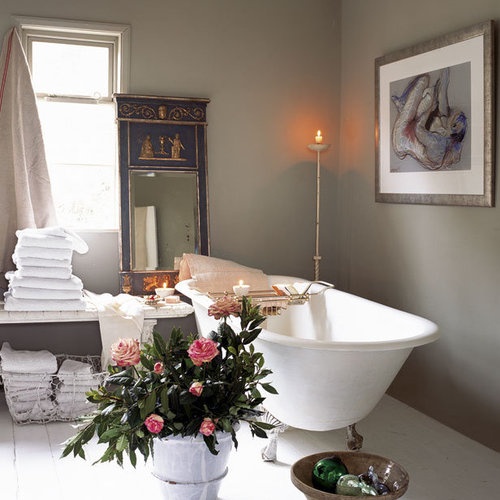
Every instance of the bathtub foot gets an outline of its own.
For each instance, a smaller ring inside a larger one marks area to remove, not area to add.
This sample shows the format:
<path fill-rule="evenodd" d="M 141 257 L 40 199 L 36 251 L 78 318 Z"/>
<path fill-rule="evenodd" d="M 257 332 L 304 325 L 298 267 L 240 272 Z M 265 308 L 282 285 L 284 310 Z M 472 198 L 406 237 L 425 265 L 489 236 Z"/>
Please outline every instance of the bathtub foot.
<path fill-rule="evenodd" d="M 356 451 L 362 449 L 363 440 L 363 436 L 360 435 L 355 428 L 356 424 L 352 424 L 347 427 L 347 448 L 352 451 Z"/>
<path fill-rule="evenodd" d="M 261 451 L 261 456 L 263 461 L 268 462 L 275 462 L 277 458 L 277 447 L 279 434 L 285 431 L 289 427 L 274 417 L 274 416 L 264 409 L 265 412 L 260 419 L 264 422 L 272 424 L 275 426 L 273 429 L 267 432 L 268 436 L 268 443 Z"/>

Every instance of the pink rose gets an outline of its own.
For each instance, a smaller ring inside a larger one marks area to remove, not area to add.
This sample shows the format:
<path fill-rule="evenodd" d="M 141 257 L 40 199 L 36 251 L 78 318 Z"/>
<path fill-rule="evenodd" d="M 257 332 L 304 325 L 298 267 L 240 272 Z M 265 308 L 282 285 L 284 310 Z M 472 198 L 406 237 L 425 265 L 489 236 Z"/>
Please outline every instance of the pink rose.
<path fill-rule="evenodd" d="M 202 394 L 203 390 L 203 383 L 199 382 L 193 382 L 190 387 L 189 390 L 190 393 L 198 397 Z"/>
<path fill-rule="evenodd" d="M 215 430 L 215 423 L 209 418 L 204 418 L 199 430 L 200 433 L 206 436 L 208 436 L 212 435 Z"/>
<path fill-rule="evenodd" d="M 135 339 L 128 338 L 126 339 L 121 339 L 115 343 L 111 347 L 111 357 L 114 362 L 119 366 L 124 367 L 136 365 L 140 362 L 140 350 L 139 341 Z"/>
<path fill-rule="evenodd" d="M 217 344 L 213 340 L 205 338 L 199 338 L 194 341 L 190 346 L 187 352 L 189 356 L 193 362 L 196 366 L 201 366 L 204 362 L 209 362 L 219 354 L 219 350 L 217 348 Z"/>
<path fill-rule="evenodd" d="M 162 417 L 156 414 L 151 414 L 145 419 L 144 423 L 149 432 L 153 434 L 158 434 L 162 429 L 164 425 L 164 421 Z"/>
<path fill-rule="evenodd" d="M 226 318 L 232 315 L 236 317 L 241 313 L 241 305 L 239 301 L 234 298 L 229 296 L 225 296 L 220 298 L 214 303 L 209 307 L 208 312 L 209 316 L 213 316 L 217 321 L 221 318 Z"/>
<path fill-rule="evenodd" d="M 162 362 L 156 362 L 154 366 L 154 373 L 155 373 L 159 374 L 163 372 L 164 366 Z"/>

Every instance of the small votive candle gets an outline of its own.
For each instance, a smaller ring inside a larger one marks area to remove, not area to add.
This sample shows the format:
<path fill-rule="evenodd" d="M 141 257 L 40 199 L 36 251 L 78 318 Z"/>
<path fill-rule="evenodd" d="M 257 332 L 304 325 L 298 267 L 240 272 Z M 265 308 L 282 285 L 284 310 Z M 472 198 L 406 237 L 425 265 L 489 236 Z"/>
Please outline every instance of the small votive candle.
<path fill-rule="evenodd" d="M 168 296 L 173 295 L 175 290 L 174 288 L 170 288 L 166 286 L 166 282 L 165 284 L 164 282 L 163 287 L 155 289 L 155 292 L 159 297 L 164 298 Z"/>
<path fill-rule="evenodd" d="M 315 137 L 315 143 L 318 144 L 322 144 L 323 140 L 320 129 L 319 131 L 318 129 L 317 134 Z"/>
<path fill-rule="evenodd" d="M 245 285 L 243 281 L 244 280 L 240 280 L 238 285 L 234 285 L 233 287 L 233 291 L 236 296 L 243 296 L 248 295 L 249 289 L 250 289 L 250 285 Z"/>

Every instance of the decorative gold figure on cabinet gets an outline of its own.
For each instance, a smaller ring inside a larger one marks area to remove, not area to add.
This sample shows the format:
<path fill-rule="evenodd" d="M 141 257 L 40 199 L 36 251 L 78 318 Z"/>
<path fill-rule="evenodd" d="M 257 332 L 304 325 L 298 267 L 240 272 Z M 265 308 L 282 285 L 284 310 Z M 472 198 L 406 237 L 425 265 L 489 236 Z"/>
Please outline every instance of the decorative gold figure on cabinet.
<path fill-rule="evenodd" d="M 153 146 L 152 144 L 150 135 L 147 135 L 145 139 L 143 141 L 141 149 L 140 158 L 152 158 L 154 157 L 154 153 Z"/>
<path fill-rule="evenodd" d="M 181 150 L 184 150 L 185 148 L 182 143 L 180 138 L 180 134 L 176 132 L 174 139 L 170 138 L 167 139 L 172 143 L 171 151 L 171 155 L 172 159 L 180 159 L 181 157 Z"/>

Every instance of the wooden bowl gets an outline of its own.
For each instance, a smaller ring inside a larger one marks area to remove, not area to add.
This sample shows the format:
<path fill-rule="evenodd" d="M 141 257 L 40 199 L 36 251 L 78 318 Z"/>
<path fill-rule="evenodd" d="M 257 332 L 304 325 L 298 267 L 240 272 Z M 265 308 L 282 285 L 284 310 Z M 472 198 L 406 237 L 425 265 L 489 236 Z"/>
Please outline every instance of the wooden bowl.
<path fill-rule="evenodd" d="M 379 497 L 385 500 L 394 500 L 401 497 L 407 490 L 409 482 L 409 478 L 408 474 L 404 468 L 395 462 L 387 458 L 373 454 L 358 452 L 334 451 L 318 453 L 304 457 L 293 464 L 291 468 L 291 479 L 293 484 L 305 495 L 308 500 L 351 500 L 354 498 L 377 498 L 372 496 L 366 496 L 356 497 L 344 495 L 339 495 L 319 490 L 313 487 L 312 482 L 312 473 L 314 465 L 321 459 L 335 455 L 339 457 L 348 469 L 349 474 L 359 475 L 367 472 L 371 464 L 380 481 L 387 485 L 390 489 L 392 493 Z"/>

